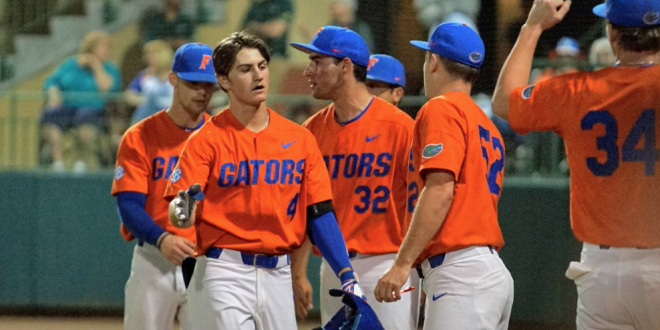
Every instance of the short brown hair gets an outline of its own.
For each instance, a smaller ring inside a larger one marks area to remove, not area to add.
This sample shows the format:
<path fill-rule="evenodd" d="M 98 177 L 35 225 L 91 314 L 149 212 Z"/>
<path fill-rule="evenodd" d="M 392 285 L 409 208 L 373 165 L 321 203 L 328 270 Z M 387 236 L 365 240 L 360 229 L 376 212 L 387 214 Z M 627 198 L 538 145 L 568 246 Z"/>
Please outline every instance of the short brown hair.
<path fill-rule="evenodd" d="M 365 83 L 367 79 L 366 77 L 367 75 L 367 67 L 360 65 L 359 65 L 354 62 L 352 62 L 354 67 L 353 74 L 353 75 L 359 83 L 360 82 Z M 342 58 L 326 55 L 334 59 L 335 64 L 339 64 L 344 59 Z"/>
<path fill-rule="evenodd" d="M 474 84 L 479 76 L 480 70 L 479 68 L 472 67 L 436 54 L 447 72 L 454 77 L 459 78 L 469 83 Z M 428 52 L 429 56 L 435 53 Z"/>
<path fill-rule="evenodd" d="M 660 52 L 660 26 L 642 27 L 631 27 L 614 25 L 610 23 L 613 31 L 616 31 L 618 36 L 617 41 L 621 48 L 627 51 L 638 52 Z"/>
<path fill-rule="evenodd" d="M 242 48 L 253 48 L 258 50 L 263 57 L 268 63 L 270 60 L 270 54 L 267 46 L 263 40 L 256 36 L 243 31 L 239 32 L 235 32 L 218 43 L 213 52 L 213 62 L 216 75 L 221 76 L 227 76 L 236 59 L 236 56 Z"/>

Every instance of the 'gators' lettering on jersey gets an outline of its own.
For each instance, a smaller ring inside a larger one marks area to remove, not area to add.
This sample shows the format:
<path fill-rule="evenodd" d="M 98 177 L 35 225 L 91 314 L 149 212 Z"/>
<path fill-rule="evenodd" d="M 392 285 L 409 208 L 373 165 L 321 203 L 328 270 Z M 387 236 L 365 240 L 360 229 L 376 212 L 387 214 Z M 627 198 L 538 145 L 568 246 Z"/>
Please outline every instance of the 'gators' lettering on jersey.
<path fill-rule="evenodd" d="M 195 242 L 195 234 L 192 228 L 182 229 L 172 226 L 168 219 L 168 203 L 162 199 L 162 195 L 175 168 L 181 151 L 186 141 L 192 132 L 182 129 L 176 125 L 165 111 L 161 111 L 129 128 L 124 135 L 120 143 L 111 193 L 115 195 L 121 192 L 136 192 L 146 194 L 145 210 L 153 219 L 156 223 L 167 231 Z M 122 235 L 127 241 L 133 239 L 133 235 L 122 225 L 121 230 Z M 206 114 L 203 120 L 208 121 L 210 117 Z"/>
<path fill-rule="evenodd" d="M 241 125 L 229 111 L 224 111 L 214 117 L 190 137 L 180 156 L 179 162 L 164 196 L 169 200 L 180 190 L 184 190 L 196 183 L 201 183 L 205 198 L 198 207 L 196 217 L 197 239 L 196 254 L 202 254 L 211 246 L 253 253 L 274 254 L 288 254 L 300 246 L 306 236 L 306 206 L 332 199 L 328 175 L 314 138 L 309 131 L 269 110 L 270 119 L 268 127 L 256 134 Z"/>
<path fill-rule="evenodd" d="M 234 163 L 225 163 L 220 166 L 220 171 L 218 184 L 222 187 L 228 187 L 234 185 L 255 185 L 260 183 L 271 184 L 294 184 L 292 183 L 300 184 L 304 173 L 304 169 L 305 159 L 296 160 L 292 159 L 285 159 L 281 160 L 275 159 L 268 160 L 260 159 L 255 160 L 243 160 L 238 162 L 238 165 Z"/>
<path fill-rule="evenodd" d="M 467 94 L 460 92 L 448 92 L 427 102 L 420 110 L 415 121 L 412 147 L 410 155 L 412 159 L 409 169 L 409 205 L 413 206 L 424 185 L 421 175 L 428 170 L 445 170 L 454 173 L 455 184 L 453 201 L 440 230 L 431 240 L 415 262 L 416 265 L 433 255 L 459 250 L 471 246 L 490 246 L 498 250 L 504 243 L 497 217 L 497 204 L 502 189 L 505 151 L 502 138 L 497 128 Z M 412 213 L 408 213 L 406 228 L 410 225 Z"/>
<path fill-rule="evenodd" d="M 570 212 L 571 224 L 576 237 L 581 241 L 599 245 L 622 247 L 660 247 L 660 201 L 660 96 L 657 92 L 657 84 L 660 77 L 660 65 L 646 67 L 612 67 L 592 72 L 582 72 L 558 76 L 532 86 L 522 87 L 513 90 L 510 96 L 509 120 L 512 128 L 522 134 L 530 130 L 551 130 L 563 137 L 570 166 Z"/>
<path fill-rule="evenodd" d="M 402 240 L 402 226 L 406 211 L 406 192 L 407 160 L 414 122 L 407 114 L 378 97 L 374 97 L 373 101 L 362 114 L 348 123 L 340 124 L 335 119 L 334 103 L 327 107 L 309 119 L 304 125 L 313 133 L 317 140 L 330 175 L 336 214 L 349 251 L 365 254 L 384 254 L 397 252 Z"/>

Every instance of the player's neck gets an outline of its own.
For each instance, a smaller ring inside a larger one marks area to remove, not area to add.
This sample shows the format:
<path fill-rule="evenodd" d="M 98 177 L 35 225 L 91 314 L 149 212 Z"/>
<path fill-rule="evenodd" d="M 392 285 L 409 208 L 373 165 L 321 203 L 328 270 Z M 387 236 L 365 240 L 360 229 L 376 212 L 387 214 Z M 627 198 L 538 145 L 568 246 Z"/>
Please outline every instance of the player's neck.
<path fill-rule="evenodd" d="M 660 64 L 660 53 L 650 52 L 644 52 L 642 53 L 638 52 L 634 52 L 622 51 L 617 56 L 618 60 L 615 64 L 615 66 L 646 66 L 651 65 Z"/>
<path fill-rule="evenodd" d="M 240 124 L 249 130 L 256 133 L 264 129 L 269 125 L 270 115 L 267 109 L 265 102 L 260 103 L 260 105 L 255 107 L 250 105 L 237 103 L 233 104 L 230 102 L 228 109 Z"/>
<path fill-rule="evenodd" d="M 166 110 L 167 113 L 174 123 L 176 125 L 182 128 L 192 129 L 199 126 L 203 119 L 204 112 L 196 114 L 185 111 L 182 107 L 173 104 L 170 108 Z"/>
<path fill-rule="evenodd" d="M 334 109 L 338 122 L 346 122 L 358 116 L 369 104 L 373 100 L 373 95 L 371 95 L 363 84 L 359 84 L 353 87 L 345 90 L 333 100 L 334 104 Z"/>
<path fill-rule="evenodd" d="M 472 85 L 462 80 L 453 80 L 443 84 L 439 84 L 435 89 L 427 91 L 426 95 L 428 99 L 431 99 L 449 92 L 455 91 L 462 92 L 470 96 Z"/>

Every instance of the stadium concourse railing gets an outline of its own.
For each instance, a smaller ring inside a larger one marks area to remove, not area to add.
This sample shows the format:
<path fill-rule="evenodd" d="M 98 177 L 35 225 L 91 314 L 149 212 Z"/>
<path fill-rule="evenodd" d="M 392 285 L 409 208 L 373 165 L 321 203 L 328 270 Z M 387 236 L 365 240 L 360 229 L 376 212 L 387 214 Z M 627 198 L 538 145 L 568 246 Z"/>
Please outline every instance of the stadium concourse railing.
<path fill-rule="evenodd" d="M 0 170 L 23 170 L 40 169 L 46 165 L 40 152 L 41 146 L 40 125 L 39 120 L 47 97 L 43 91 L 6 91 L 0 93 L 0 155 Z M 546 132 L 532 133 L 521 136 L 507 130 L 506 123 L 498 118 L 492 119 L 500 126 L 505 139 L 506 153 L 506 175 L 541 177 L 565 177 L 567 173 L 562 140 L 553 133 Z M 270 107 L 294 121 L 301 122 L 317 110 L 328 104 L 328 101 L 315 100 L 309 95 L 276 95 L 269 95 L 268 103 Z M 405 96 L 399 106 L 414 118 L 418 110 L 426 101 L 425 96 Z M 220 109 L 227 105 L 226 94 L 218 91 L 212 100 L 210 108 Z M 126 108 L 122 93 L 110 94 L 106 93 L 105 97 L 113 104 Z M 89 93 L 68 93 L 67 97 L 87 97 Z M 107 163 L 100 165 L 100 169 L 110 169 L 112 164 Z M 130 120 L 130 114 L 122 120 Z M 109 119 L 111 111 L 107 111 Z M 101 136 L 108 133 L 103 131 Z"/>

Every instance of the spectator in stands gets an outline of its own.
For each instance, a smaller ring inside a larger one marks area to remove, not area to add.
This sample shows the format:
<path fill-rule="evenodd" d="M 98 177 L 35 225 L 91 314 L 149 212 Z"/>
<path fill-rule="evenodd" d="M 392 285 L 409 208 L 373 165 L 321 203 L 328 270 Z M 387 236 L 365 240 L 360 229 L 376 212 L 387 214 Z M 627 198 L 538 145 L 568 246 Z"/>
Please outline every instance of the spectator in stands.
<path fill-rule="evenodd" d="M 131 82 L 124 93 L 127 103 L 136 108 L 130 121 L 132 125 L 145 118 L 161 110 L 168 108 L 172 101 L 173 95 L 173 88 L 168 79 L 173 59 L 173 54 L 172 50 L 167 42 L 160 40 L 154 40 L 144 44 L 144 59 L 147 64 L 147 68 L 141 71 Z"/>
<path fill-rule="evenodd" d="M 481 7 L 481 0 L 462 0 L 458 1 L 452 0 L 414 0 L 413 3 L 417 11 L 417 17 L 431 33 L 440 23 L 451 22 L 464 23 L 478 33 L 477 20 Z"/>
<path fill-rule="evenodd" d="M 185 43 L 191 42 L 194 38 L 196 28 L 193 19 L 181 11 L 182 0 L 163 0 L 162 6 L 158 7 L 153 7 L 146 10 L 141 18 L 140 27 L 141 36 L 144 43 L 154 40 L 164 40 L 168 42 L 173 50 L 178 48 Z"/>
<path fill-rule="evenodd" d="M 570 37 L 564 36 L 557 42 L 555 49 L 551 51 L 548 55 L 550 65 L 547 67 L 534 69 L 531 74 L 531 80 L 534 84 L 558 75 L 579 71 L 579 68 L 582 55 L 579 43 L 576 39 Z"/>
<path fill-rule="evenodd" d="M 242 28 L 264 40 L 270 51 L 272 57 L 288 57 L 288 36 L 290 27 L 294 17 L 295 9 L 293 0 L 252 0 L 243 22 Z"/>
<path fill-rule="evenodd" d="M 607 37 L 603 37 L 594 41 L 591 46 L 588 59 L 591 69 L 596 70 L 601 69 L 612 65 L 616 62 L 616 58 L 614 54 L 610 43 Z"/>
<path fill-rule="evenodd" d="M 62 142 L 63 132 L 68 129 L 74 129 L 79 142 L 78 157 L 73 167 L 74 172 L 85 172 L 89 160 L 93 157 L 98 133 L 103 123 L 107 92 L 118 92 L 120 88 L 120 74 L 117 66 L 108 61 L 110 44 L 110 37 L 102 31 L 91 31 L 82 40 L 78 54 L 66 59 L 45 81 L 43 86 L 47 93 L 47 103 L 41 119 L 42 127 L 42 132 L 45 142 L 44 148 L 49 148 L 53 161 L 51 168 L 55 171 L 61 171 L 65 170 L 62 154 Z"/>
<path fill-rule="evenodd" d="M 356 17 L 357 7 L 357 0 L 331 0 L 330 2 L 329 11 L 332 18 L 330 24 L 335 26 L 346 27 L 358 33 L 365 41 L 372 52 L 375 48 L 373 34 L 368 23 L 365 22 Z"/>

